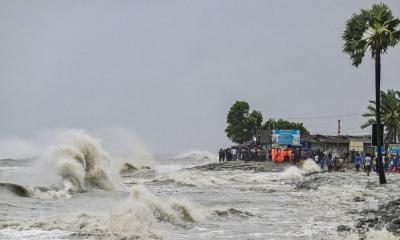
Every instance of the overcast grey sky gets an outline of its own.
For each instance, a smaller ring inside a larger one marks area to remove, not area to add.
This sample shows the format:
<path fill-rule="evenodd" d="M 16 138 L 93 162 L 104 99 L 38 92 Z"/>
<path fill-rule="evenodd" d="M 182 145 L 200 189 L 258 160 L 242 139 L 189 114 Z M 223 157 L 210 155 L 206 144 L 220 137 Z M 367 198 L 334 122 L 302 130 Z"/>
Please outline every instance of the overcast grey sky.
<path fill-rule="evenodd" d="M 375 0 L 268 0 L 134 1 L 103 0 L 67 1 L 32 1 L 0 0 L 0 138 L 29 136 L 40 130 L 63 128 L 83 128 L 94 134 L 104 128 L 123 127 L 133 131 L 152 152 L 173 152 L 194 149 L 214 150 L 228 143 L 224 132 L 227 110 L 237 100 L 247 100 L 252 108 L 261 111 L 265 119 L 271 117 L 307 117 L 361 113 L 365 110 L 367 101 L 374 97 L 374 81 L 373 62 L 368 56 L 359 68 L 353 67 L 347 55 L 343 53 L 341 36 L 347 19 L 361 8 L 369 8 Z M 400 45 L 382 58 L 382 88 L 400 88 Z M 324 119 L 305 119 L 304 124 L 314 133 L 335 133 L 337 118 Z M 344 133 L 359 134 L 362 118 L 358 116 L 341 117 Z M 400 17 L 400 0 L 385 1 L 391 8 L 395 16 Z"/>

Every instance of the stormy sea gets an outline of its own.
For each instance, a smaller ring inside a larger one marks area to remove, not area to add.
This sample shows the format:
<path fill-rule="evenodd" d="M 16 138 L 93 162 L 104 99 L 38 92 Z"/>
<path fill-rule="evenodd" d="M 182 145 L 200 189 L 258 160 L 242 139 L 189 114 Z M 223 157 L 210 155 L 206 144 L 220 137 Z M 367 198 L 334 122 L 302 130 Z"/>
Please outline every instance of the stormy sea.
<path fill-rule="evenodd" d="M 381 239 L 399 239 L 400 217 L 400 175 L 388 174 L 388 184 L 380 186 L 375 173 L 368 177 L 363 173 L 346 172 L 330 173 L 323 171 L 311 160 L 306 160 L 301 166 L 279 165 L 268 162 L 246 162 L 240 161 L 219 163 L 215 153 L 195 151 L 177 154 L 161 154 L 131 158 L 111 155 L 100 141 L 83 131 L 72 131 L 55 144 L 44 147 L 41 154 L 27 159 L 0 159 L 0 239 L 210 239 Z"/>

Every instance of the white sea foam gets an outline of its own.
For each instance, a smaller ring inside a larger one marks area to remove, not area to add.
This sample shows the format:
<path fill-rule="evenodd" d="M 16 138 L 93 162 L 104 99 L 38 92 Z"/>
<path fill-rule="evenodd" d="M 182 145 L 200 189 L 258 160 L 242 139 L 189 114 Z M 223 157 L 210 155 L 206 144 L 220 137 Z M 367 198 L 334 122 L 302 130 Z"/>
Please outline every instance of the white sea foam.
<path fill-rule="evenodd" d="M 173 170 L 168 171 L 165 169 L 163 170 L 159 170 L 158 173 L 158 180 L 161 181 L 165 181 L 172 180 L 177 183 L 198 186 L 206 186 L 219 185 L 228 183 L 228 181 L 221 177 L 214 176 L 213 174 L 208 172 L 192 171 L 183 171 L 177 170 L 173 171 Z"/>
<path fill-rule="evenodd" d="M 154 217 L 160 221 L 172 223 L 174 224 L 182 222 L 193 222 L 198 221 L 202 219 L 201 215 L 199 211 L 194 210 L 195 208 L 189 202 L 185 200 L 169 199 L 162 199 L 158 197 L 151 193 L 148 189 L 141 185 L 133 186 L 130 198 L 130 200 L 134 202 L 139 202 L 145 205 L 148 210 L 152 213 Z"/>
<path fill-rule="evenodd" d="M 299 179 L 303 178 L 303 171 L 298 168 L 295 166 L 290 166 L 290 167 L 285 170 L 285 171 L 280 174 L 279 175 L 278 179 L 283 179 L 281 180 L 288 179 Z"/>
<path fill-rule="evenodd" d="M 308 160 L 305 160 L 302 166 L 302 170 L 306 173 L 312 173 L 321 171 L 321 170 L 320 166 L 317 165 L 315 161 L 311 159 L 306 159 Z"/>
<path fill-rule="evenodd" d="M 372 240 L 397 240 L 400 238 L 395 236 L 385 228 L 381 230 L 370 229 L 366 234 L 365 238 L 360 238 L 360 236 L 359 235 L 354 233 L 349 235 L 345 237 L 345 240 L 357 240 L 361 239 Z"/>
<path fill-rule="evenodd" d="M 288 179 L 301 179 L 303 178 L 305 174 L 316 173 L 314 172 L 319 172 L 321 171 L 320 167 L 316 164 L 314 160 L 310 159 L 308 159 L 303 162 L 301 169 L 295 166 L 291 166 L 286 169 L 281 173 L 278 175 L 278 179 L 283 179 L 281 180 Z"/>
<path fill-rule="evenodd" d="M 164 230 L 167 224 L 176 227 L 181 227 L 187 224 L 202 222 L 207 216 L 207 212 L 196 206 L 188 200 L 175 198 L 162 198 L 152 193 L 144 185 L 138 185 L 133 187 L 128 198 L 114 208 L 99 215 L 84 213 L 72 216 L 64 217 L 61 216 L 47 217 L 31 222 L 28 218 L 26 222 L 19 221 L 17 225 L 20 231 L 36 228 L 47 230 L 59 229 L 64 231 L 73 232 L 77 236 L 89 234 L 93 234 L 101 236 L 105 239 L 158 239 L 164 239 Z"/>

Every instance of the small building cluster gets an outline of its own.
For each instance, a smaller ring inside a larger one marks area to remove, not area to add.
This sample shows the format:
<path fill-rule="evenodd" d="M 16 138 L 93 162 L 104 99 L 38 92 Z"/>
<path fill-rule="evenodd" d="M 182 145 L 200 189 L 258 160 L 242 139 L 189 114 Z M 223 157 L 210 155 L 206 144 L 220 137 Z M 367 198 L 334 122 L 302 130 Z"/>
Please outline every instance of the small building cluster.
<path fill-rule="evenodd" d="M 301 135 L 301 144 L 306 151 L 315 151 L 330 152 L 333 156 L 337 155 L 341 155 L 343 153 L 351 154 L 357 152 L 364 155 L 367 153 L 373 153 L 374 149 L 371 145 L 371 136 L 369 135 L 358 136 L 344 135 L 336 135 L 338 136 L 314 134 L 316 135 Z"/>
<path fill-rule="evenodd" d="M 346 135 L 323 135 L 319 134 L 307 135 L 302 135 L 298 137 L 294 143 L 288 144 L 277 143 L 276 141 L 277 137 L 270 134 L 266 131 L 259 131 L 256 141 L 250 141 L 245 143 L 232 146 L 229 148 L 224 150 L 224 153 L 228 153 L 227 160 L 274 160 L 274 153 L 277 148 L 281 155 L 283 151 L 290 149 L 287 155 L 283 156 L 278 161 L 289 158 L 296 158 L 293 160 L 307 159 L 305 158 L 313 157 L 317 154 L 322 153 L 329 154 L 333 157 L 337 157 L 344 158 L 346 161 L 355 159 L 356 154 L 365 155 L 368 153 L 373 154 L 375 150 L 371 145 L 371 136 L 369 135 L 358 136 Z M 298 157 L 297 158 L 295 152 L 299 152 Z"/>

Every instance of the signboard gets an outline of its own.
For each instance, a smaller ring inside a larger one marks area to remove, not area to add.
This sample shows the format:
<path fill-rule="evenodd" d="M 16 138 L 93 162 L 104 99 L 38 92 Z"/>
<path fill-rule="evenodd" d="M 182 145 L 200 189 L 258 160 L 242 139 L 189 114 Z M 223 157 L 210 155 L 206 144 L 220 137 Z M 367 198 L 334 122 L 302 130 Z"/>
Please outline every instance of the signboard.
<path fill-rule="evenodd" d="M 359 152 L 363 152 L 364 150 L 364 143 L 361 141 L 354 141 L 350 140 L 349 147 L 349 149 L 355 151 Z"/>
<path fill-rule="evenodd" d="M 292 144 L 293 146 L 294 144 L 296 145 L 300 144 L 300 130 L 292 129 L 293 130 L 276 129 L 272 131 L 272 140 L 273 144 L 286 145 Z"/>
<path fill-rule="evenodd" d="M 388 148 L 388 152 L 392 154 L 400 154 L 400 144 L 389 144 Z"/>

